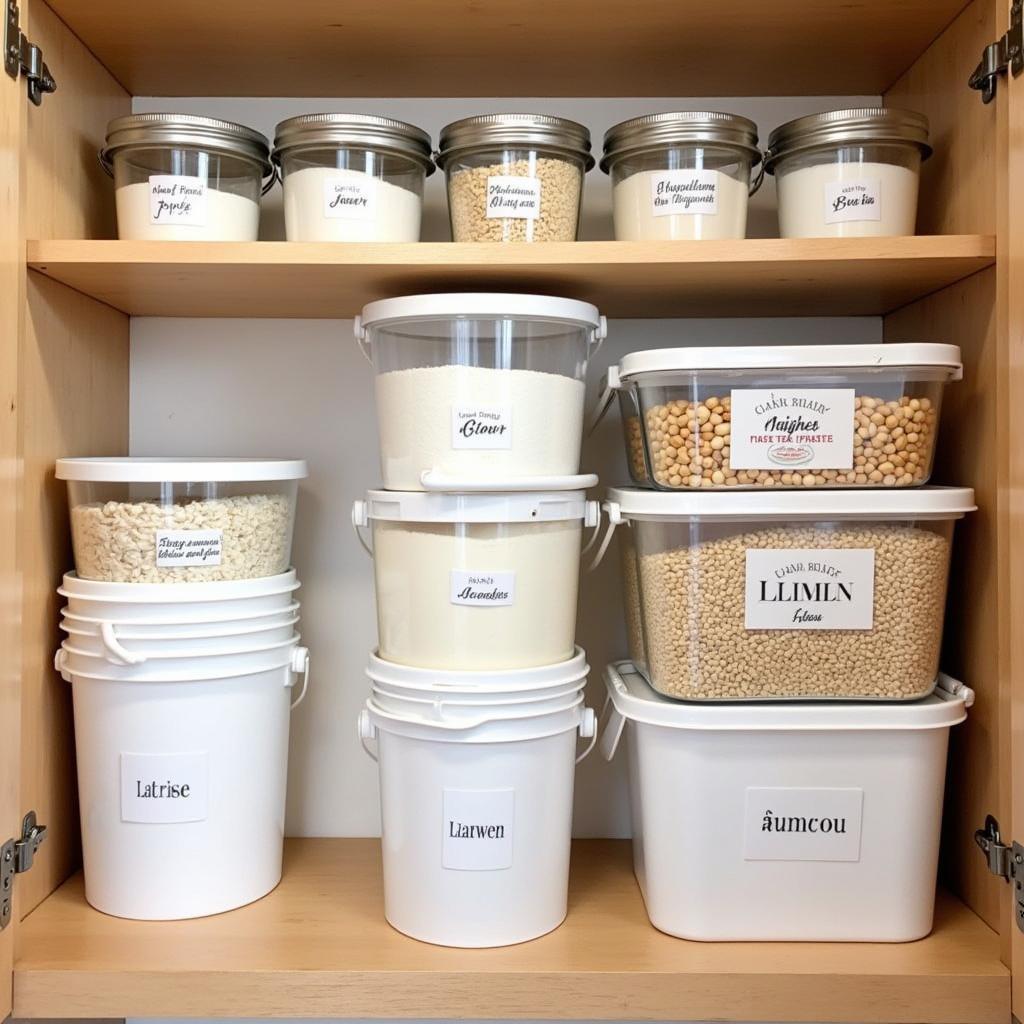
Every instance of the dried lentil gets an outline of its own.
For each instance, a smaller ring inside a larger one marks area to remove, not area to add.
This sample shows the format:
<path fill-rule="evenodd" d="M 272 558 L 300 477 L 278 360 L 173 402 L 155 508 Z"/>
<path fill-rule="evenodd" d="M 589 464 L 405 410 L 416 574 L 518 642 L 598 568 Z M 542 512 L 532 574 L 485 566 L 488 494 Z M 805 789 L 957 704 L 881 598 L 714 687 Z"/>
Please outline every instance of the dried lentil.
<path fill-rule="evenodd" d="M 670 696 L 687 699 L 736 700 L 793 698 L 912 699 L 930 692 L 937 673 L 950 545 L 942 534 L 913 526 L 875 525 L 849 528 L 781 527 L 741 533 L 640 557 L 640 584 L 644 615 L 644 636 L 652 686 Z M 871 630 L 746 630 L 745 625 L 745 582 L 746 550 L 754 548 L 875 548 L 874 623 Z"/>

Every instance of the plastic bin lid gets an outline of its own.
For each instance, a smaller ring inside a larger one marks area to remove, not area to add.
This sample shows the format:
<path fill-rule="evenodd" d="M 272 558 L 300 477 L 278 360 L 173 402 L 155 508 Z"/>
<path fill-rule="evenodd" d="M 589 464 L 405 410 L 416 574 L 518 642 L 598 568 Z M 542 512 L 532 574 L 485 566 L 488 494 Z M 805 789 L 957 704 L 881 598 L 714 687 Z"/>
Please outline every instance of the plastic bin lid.
<path fill-rule="evenodd" d="M 576 645 L 573 657 L 563 662 L 523 669 L 505 670 L 457 670 L 420 668 L 387 661 L 379 657 L 376 651 L 371 653 L 365 675 L 373 681 L 396 685 L 431 686 L 442 692 L 448 688 L 475 689 L 487 692 L 526 691 L 536 688 L 546 688 L 563 683 L 574 683 L 586 677 L 590 670 L 584 650 Z"/>
<path fill-rule="evenodd" d="M 245 482 L 306 479 L 308 472 L 306 460 L 280 460 L 249 458 L 238 459 L 216 458 L 112 457 L 91 457 L 87 458 L 64 458 L 56 460 L 56 478 L 65 480 L 99 482 Z"/>
<path fill-rule="evenodd" d="M 938 689 L 931 695 L 916 701 L 900 703 L 869 702 L 857 703 L 839 701 L 729 704 L 683 702 L 669 699 L 655 692 L 628 660 L 608 665 L 605 676 L 609 699 L 620 719 L 671 728 L 707 731 L 780 731 L 787 730 L 862 731 L 921 730 L 947 728 L 966 720 L 966 710 L 974 701 L 974 690 L 946 676 L 940 675 Z M 609 721 L 606 732 L 617 724 Z"/>
<path fill-rule="evenodd" d="M 635 488 L 610 488 L 604 506 L 612 522 L 633 519 L 663 521 L 691 518 L 814 520 L 831 519 L 955 519 L 976 510 L 973 488 L 926 486 L 913 488 L 849 488 L 843 489 L 809 488 L 761 488 L 756 490 L 708 489 L 669 492 Z"/>
<path fill-rule="evenodd" d="M 617 368 L 619 380 L 624 380 L 645 374 L 678 371 L 721 371 L 819 369 L 848 370 L 903 368 L 947 369 L 952 380 L 962 376 L 961 350 L 956 345 L 929 343 L 896 343 L 879 345 L 749 346 L 699 347 L 644 350 L 627 354 Z"/>
<path fill-rule="evenodd" d="M 580 519 L 593 526 L 598 514 L 596 501 L 590 506 L 583 491 L 553 491 L 472 493 L 416 492 L 375 490 L 367 492 L 366 502 L 356 502 L 353 511 L 353 523 L 358 526 L 366 526 L 369 520 L 380 520 L 425 523 L 488 523 L 565 521 Z"/>

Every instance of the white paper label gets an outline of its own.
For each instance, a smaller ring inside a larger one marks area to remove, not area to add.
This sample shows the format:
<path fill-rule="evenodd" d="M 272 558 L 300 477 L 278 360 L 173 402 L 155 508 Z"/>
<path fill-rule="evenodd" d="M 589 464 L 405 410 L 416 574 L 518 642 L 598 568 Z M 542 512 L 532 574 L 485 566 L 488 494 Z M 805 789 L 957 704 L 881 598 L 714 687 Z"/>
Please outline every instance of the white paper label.
<path fill-rule="evenodd" d="M 718 215 L 718 186 L 719 172 L 713 170 L 675 169 L 653 174 L 650 179 L 652 215 L 656 217 L 676 214 L 683 215 Z"/>
<path fill-rule="evenodd" d="M 476 406 L 461 405 L 452 407 L 452 449 L 488 449 L 495 450 L 512 448 L 512 409 L 507 406 Z"/>
<path fill-rule="evenodd" d="M 207 188 L 205 179 L 196 176 L 178 175 L 152 175 L 148 177 L 150 205 L 150 223 L 156 225 L 165 224 L 191 226 L 205 226 L 207 219 Z"/>
<path fill-rule="evenodd" d="M 487 177 L 486 214 L 487 219 L 502 218 L 536 219 L 540 216 L 541 193 L 541 180 L 535 177 L 498 175 Z"/>
<path fill-rule="evenodd" d="M 450 600 L 452 604 L 479 607 L 498 607 L 514 605 L 515 600 L 515 572 L 505 571 L 475 571 L 451 570 Z"/>
<path fill-rule="evenodd" d="M 121 820 L 127 822 L 154 823 L 173 823 L 203 821 L 207 818 L 208 754 L 204 752 L 160 754 L 143 754 L 122 752 L 120 756 L 121 766 Z"/>
<path fill-rule="evenodd" d="M 860 221 L 879 221 L 881 217 L 881 183 L 879 179 L 860 179 L 852 181 L 841 181 L 825 183 L 825 224 Z"/>
<path fill-rule="evenodd" d="M 377 192 L 374 180 L 370 178 L 357 179 L 347 176 L 325 177 L 323 184 L 323 214 L 326 219 L 371 220 L 375 217 Z"/>
<path fill-rule="evenodd" d="M 748 788 L 746 792 L 744 860 L 831 861 L 855 862 L 860 860 L 863 800 L 863 790 L 859 788 Z"/>
<path fill-rule="evenodd" d="M 746 630 L 803 629 L 828 630 L 867 630 L 873 627 L 875 551 L 870 549 L 750 549 L 746 550 L 745 605 L 745 626 Z"/>
<path fill-rule="evenodd" d="M 739 389 L 731 391 L 730 466 L 734 469 L 761 469 L 786 470 L 823 469 L 848 470 L 853 467 L 855 395 L 854 389 Z"/>
<path fill-rule="evenodd" d="M 222 531 L 217 529 L 208 530 L 156 530 L 156 567 L 174 567 L 219 566 L 222 560 Z"/>
<path fill-rule="evenodd" d="M 513 861 L 514 789 L 477 790 L 445 789 L 443 794 L 443 867 L 447 869 L 472 871 L 501 870 L 511 868 Z"/>

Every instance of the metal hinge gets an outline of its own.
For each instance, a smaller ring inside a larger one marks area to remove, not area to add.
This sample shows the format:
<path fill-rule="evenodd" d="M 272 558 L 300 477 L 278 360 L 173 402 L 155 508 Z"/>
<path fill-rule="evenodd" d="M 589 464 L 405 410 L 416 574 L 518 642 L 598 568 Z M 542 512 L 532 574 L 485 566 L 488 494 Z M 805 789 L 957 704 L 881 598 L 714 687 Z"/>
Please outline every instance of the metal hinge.
<path fill-rule="evenodd" d="M 21 74 L 26 78 L 28 97 L 33 104 L 40 105 L 44 94 L 55 92 L 56 83 L 43 59 L 42 49 L 31 42 L 20 30 L 20 11 L 16 0 L 5 0 L 6 7 L 4 27 L 4 67 L 8 76 L 16 80 Z"/>
<path fill-rule="evenodd" d="M 1009 845 L 1003 843 L 998 822 L 992 815 L 987 815 L 984 829 L 978 829 L 975 833 L 975 841 L 985 855 L 991 873 L 1013 883 L 1015 918 L 1018 929 L 1024 932 L 1024 848 L 1017 841 Z"/>
<path fill-rule="evenodd" d="M 982 92 L 983 103 L 989 104 L 995 96 L 999 76 L 1010 72 L 1015 76 L 1019 75 L 1024 68 L 1024 0 L 1012 0 L 1010 16 L 1010 28 L 999 40 L 987 46 L 977 67 L 969 79 L 969 86 Z"/>
<path fill-rule="evenodd" d="M 46 825 L 38 825 L 35 811 L 31 811 L 23 818 L 21 838 L 9 839 L 0 848 L 0 932 L 7 926 L 11 919 L 14 879 L 16 875 L 27 871 L 32 867 L 36 851 L 46 837 Z"/>

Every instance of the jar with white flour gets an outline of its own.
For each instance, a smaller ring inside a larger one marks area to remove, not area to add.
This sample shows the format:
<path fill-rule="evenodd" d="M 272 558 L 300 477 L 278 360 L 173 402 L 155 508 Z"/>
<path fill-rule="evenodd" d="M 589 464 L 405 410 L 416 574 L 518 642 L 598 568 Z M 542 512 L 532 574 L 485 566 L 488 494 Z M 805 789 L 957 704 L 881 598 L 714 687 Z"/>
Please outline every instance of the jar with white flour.
<path fill-rule="evenodd" d="M 582 530 L 598 524 L 598 507 L 580 491 L 466 494 L 372 491 L 353 507 L 353 521 L 357 529 L 372 526 L 380 659 L 421 668 L 472 670 L 522 669 L 566 661 L 573 657 Z"/>
<path fill-rule="evenodd" d="M 777 178 L 780 236 L 786 238 L 887 236 L 914 235 L 921 161 L 930 155 L 928 119 L 920 113 L 892 108 L 858 108 L 832 111 L 801 117 L 772 131 L 765 157 L 765 170 Z"/>
<path fill-rule="evenodd" d="M 720 112 L 685 111 L 644 115 L 613 126 L 605 135 L 601 168 L 612 178 L 614 231 L 616 240 L 735 239 L 745 238 L 748 196 L 761 185 L 761 174 L 751 183 L 751 169 L 761 163 L 756 124 L 741 116 Z"/>
<path fill-rule="evenodd" d="M 418 127 L 385 117 L 357 114 L 324 113 L 297 116 L 277 124 L 273 159 L 280 169 L 283 186 L 286 236 L 289 241 L 419 242 L 424 178 L 434 171 L 430 136 Z"/>
<path fill-rule="evenodd" d="M 376 396 L 384 487 L 395 490 L 511 489 L 508 483 L 533 478 L 559 478 L 558 488 L 567 485 L 560 479 L 578 473 L 584 410 L 584 381 L 588 360 L 605 336 L 605 322 L 594 306 L 583 302 L 545 296 L 481 293 L 410 296 L 369 303 L 355 323 L 356 338 L 376 370 Z M 553 485 L 533 480 L 531 489 Z"/>
<path fill-rule="evenodd" d="M 204 116 L 168 113 L 145 113 L 119 117 L 110 122 L 99 160 L 115 181 L 115 197 L 119 239 L 138 240 L 255 241 L 258 235 L 261 193 L 267 191 L 274 181 L 268 140 L 258 132 L 240 124 Z"/>

